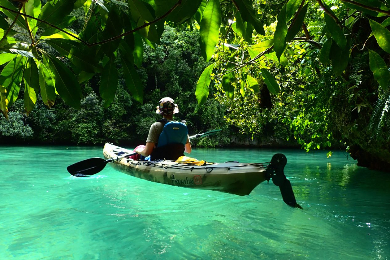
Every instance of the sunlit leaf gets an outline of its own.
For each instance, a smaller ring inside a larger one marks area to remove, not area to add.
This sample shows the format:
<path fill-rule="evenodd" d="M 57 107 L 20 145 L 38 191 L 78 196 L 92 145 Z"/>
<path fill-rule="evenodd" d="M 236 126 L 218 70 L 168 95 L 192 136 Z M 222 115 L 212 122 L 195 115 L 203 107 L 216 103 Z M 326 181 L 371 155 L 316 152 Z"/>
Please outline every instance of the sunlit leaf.
<path fill-rule="evenodd" d="M 379 54 L 374 51 L 370 50 L 369 53 L 369 64 L 370 68 L 374 75 L 375 80 L 377 80 L 379 84 L 383 89 L 387 91 L 389 89 L 390 79 L 390 73 L 388 69 L 388 67 L 385 62 Z"/>
<path fill-rule="evenodd" d="M 280 57 L 284 51 L 286 46 L 286 37 L 288 30 L 286 22 L 286 6 L 284 6 L 278 16 L 278 20 L 276 28 L 274 35 L 274 48 L 277 56 L 280 60 Z"/>
<path fill-rule="evenodd" d="M 6 88 L 7 92 L 7 98 L 9 102 L 9 106 L 13 104 L 16 100 L 18 97 L 23 76 L 23 71 L 25 66 L 26 60 L 27 59 L 23 56 L 19 55 L 18 56 L 9 62 L 3 69 L 0 75 L 0 85 L 1 85 Z"/>
<path fill-rule="evenodd" d="M 70 69 L 66 67 L 64 63 L 53 56 L 48 56 L 50 60 L 50 66 L 52 71 L 55 76 L 55 87 L 57 91 L 66 104 L 77 109 L 81 108 L 80 103 L 82 97 L 81 88 L 74 74 L 70 70 Z"/>
<path fill-rule="evenodd" d="M 382 49 L 388 53 L 390 53 L 390 31 L 380 24 L 372 20 L 370 20 L 370 25 L 372 29 L 372 31 L 376 39 L 378 44 Z"/>
<path fill-rule="evenodd" d="M 266 40 L 268 41 L 264 41 L 257 44 L 249 47 L 248 50 L 249 54 L 251 58 L 252 59 L 256 58 L 255 57 L 269 48 L 272 47 L 274 40 Z"/>
<path fill-rule="evenodd" d="M 107 107 L 111 104 L 114 99 L 116 91 L 118 84 L 118 70 L 117 70 L 114 57 L 112 57 L 108 63 L 106 65 L 101 75 L 101 81 L 99 87 L 99 91 L 100 95 L 105 102 L 104 101 L 104 106 Z"/>
<path fill-rule="evenodd" d="M 2 65 L 8 62 L 16 57 L 16 54 L 6 53 L 2 53 L 0 56 L 0 65 Z"/>
<path fill-rule="evenodd" d="M 121 56 L 123 72 L 127 88 L 128 88 L 129 92 L 134 100 L 135 100 L 141 103 L 143 102 L 143 89 L 141 81 L 136 71 L 134 63 L 132 57 L 128 57 L 127 55 L 121 53 L 120 58 Z"/>
<path fill-rule="evenodd" d="M 288 42 L 294 39 L 295 35 L 301 30 L 305 17 L 307 10 L 308 5 L 305 5 L 300 11 L 297 15 L 293 23 L 290 27 L 286 36 L 286 41 Z"/>
<path fill-rule="evenodd" d="M 255 94 L 259 93 L 260 89 L 260 87 L 258 81 L 254 78 L 252 76 L 248 75 L 246 81 L 248 88 L 250 88 Z"/>
<path fill-rule="evenodd" d="M 67 29 L 62 29 L 70 34 L 67 34 L 65 32 L 59 31 L 56 33 L 46 36 L 41 36 L 40 40 L 41 39 L 59 39 L 74 40 L 78 40 L 75 37 L 78 37 L 78 35 L 73 33 L 73 32 Z M 75 36 L 74 38 L 70 35 L 72 35 Z"/>
<path fill-rule="evenodd" d="M 280 88 L 279 84 L 278 84 L 273 76 L 267 69 L 263 68 L 261 70 L 262 75 L 270 93 L 275 94 L 275 95 L 279 93 L 280 92 Z"/>
<path fill-rule="evenodd" d="M 211 74 L 214 68 L 215 64 L 213 62 L 212 64 L 205 68 L 200 77 L 197 83 L 195 94 L 198 102 L 198 105 L 201 105 L 205 103 L 209 94 L 209 86 L 211 82 Z"/>
<path fill-rule="evenodd" d="M 30 0 L 25 3 L 25 7 L 26 14 L 27 14 L 36 18 L 38 17 L 41 11 L 41 0 Z M 35 35 L 38 29 L 37 24 L 37 20 L 31 18 L 27 18 L 28 23 L 31 30 L 32 35 L 36 36 Z"/>
<path fill-rule="evenodd" d="M 5 117 L 8 118 L 8 104 L 9 102 L 7 98 L 7 93 L 6 88 L 4 88 L 1 84 L 0 87 L 0 109 Z"/>
<path fill-rule="evenodd" d="M 332 38 L 341 49 L 343 49 L 346 47 L 347 41 L 343 31 L 340 27 L 332 17 L 325 13 L 325 19 L 326 25 L 330 34 Z"/>
<path fill-rule="evenodd" d="M 217 44 L 219 39 L 219 30 L 221 22 L 221 9 L 220 5 L 219 0 L 210 0 L 207 5 L 203 13 L 203 17 L 201 21 L 200 28 L 200 40 L 201 52 L 206 61 L 209 61 L 214 53 Z"/>
<path fill-rule="evenodd" d="M 259 20 L 252 6 L 252 1 L 246 0 L 235 0 L 234 2 L 236 5 L 240 13 L 243 20 L 253 25 L 258 34 L 265 35 L 265 33 L 262 22 Z"/>

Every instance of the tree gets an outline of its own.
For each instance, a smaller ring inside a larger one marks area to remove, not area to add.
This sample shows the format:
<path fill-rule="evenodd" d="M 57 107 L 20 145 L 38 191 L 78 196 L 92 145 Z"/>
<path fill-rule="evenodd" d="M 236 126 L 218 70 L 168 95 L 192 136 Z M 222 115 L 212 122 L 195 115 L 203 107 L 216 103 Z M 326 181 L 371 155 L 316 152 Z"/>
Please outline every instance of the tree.
<path fill-rule="evenodd" d="M 68 106 L 80 109 L 82 97 L 81 86 L 97 73 L 101 76 L 99 94 L 106 102 L 107 107 L 114 99 L 117 79 L 116 60 L 120 59 L 124 72 L 126 86 L 133 100 L 142 102 L 144 90 L 135 69 L 141 67 L 144 48 L 143 42 L 152 47 L 158 46 L 166 23 L 178 28 L 188 26 L 199 28 L 201 53 L 205 60 L 211 63 L 200 76 L 195 93 L 199 104 L 204 104 L 214 87 L 227 98 L 234 100 L 238 93 L 246 100 L 269 94 L 274 107 L 290 104 L 285 111 L 286 116 L 289 108 L 301 111 L 292 120 L 274 117 L 279 122 L 291 127 L 296 138 L 301 138 L 303 144 L 311 144 L 305 138 L 320 139 L 312 145 L 331 142 L 332 135 L 338 135 L 337 139 L 346 141 L 356 148 L 372 153 L 375 149 L 366 144 L 369 137 L 369 129 L 360 135 L 350 127 L 358 127 L 378 119 L 377 129 L 381 131 L 386 129 L 385 119 L 389 117 L 386 109 L 389 92 L 390 74 L 389 70 L 390 34 L 388 29 L 390 10 L 388 0 L 310 0 L 271 1 L 259 0 L 145 0 L 111 1 L 77 0 L 59 1 L 21 0 L 12 2 L 0 0 L 1 15 L 0 22 L 0 63 L 4 66 L 0 75 L 0 108 L 6 117 L 9 108 L 16 100 L 22 87 L 26 113 L 30 112 L 37 100 L 36 95 L 40 93 L 45 104 L 53 106 L 57 92 Z M 286 73 L 298 77 L 291 82 L 286 80 Z M 302 86 L 301 90 L 292 87 L 290 83 Z M 341 108 L 335 115 L 332 106 Z M 341 122 L 340 126 L 334 126 L 333 122 Z M 294 97 L 303 99 L 300 104 Z M 79 24 L 81 17 L 85 22 Z M 372 105 L 377 99 L 378 105 Z M 305 81 L 310 83 L 306 88 Z M 359 70 L 364 69 L 365 75 Z"/>

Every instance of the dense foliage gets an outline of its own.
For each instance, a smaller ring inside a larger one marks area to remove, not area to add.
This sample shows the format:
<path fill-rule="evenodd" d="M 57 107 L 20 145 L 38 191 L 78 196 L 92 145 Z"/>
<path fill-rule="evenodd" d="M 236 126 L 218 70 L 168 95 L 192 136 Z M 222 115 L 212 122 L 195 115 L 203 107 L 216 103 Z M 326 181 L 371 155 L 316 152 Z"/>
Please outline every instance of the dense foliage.
<path fill-rule="evenodd" d="M 22 138 L 30 138 L 32 134 L 28 128 L 48 124 L 39 135 L 46 140 L 51 136 L 80 143 L 95 143 L 119 137 L 128 140 L 146 135 L 147 127 L 156 118 L 152 113 L 156 101 L 162 96 L 173 96 L 185 112 L 181 115 L 195 131 L 218 127 L 227 128 L 220 118 L 225 117 L 225 123 L 237 127 L 232 129 L 251 136 L 263 143 L 279 143 L 285 140 L 296 141 L 307 149 L 346 146 L 360 164 L 374 168 L 387 169 L 390 162 L 390 142 L 387 132 L 390 124 L 389 103 L 390 6 L 388 0 L 275 0 L 225 0 L 78 0 L 60 1 L 22 0 L 16 1 L 0 0 L 0 63 L 2 70 L 0 77 L 0 108 L 4 115 L 15 121 L 15 132 Z M 17 98 L 23 98 L 25 111 L 32 119 L 15 115 L 7 110 L 22 111 Z M 9 136 L 12 131 L 1 123 L 2 135 Z M 57 111 L 41 110 L 39 99 L 47 106 Z M 33 119 L 37 115 L 46 119 Z M 56 99 L 57 93 L 63 100 Z M 176 30 L 180 36 L 175 38 Z"/>

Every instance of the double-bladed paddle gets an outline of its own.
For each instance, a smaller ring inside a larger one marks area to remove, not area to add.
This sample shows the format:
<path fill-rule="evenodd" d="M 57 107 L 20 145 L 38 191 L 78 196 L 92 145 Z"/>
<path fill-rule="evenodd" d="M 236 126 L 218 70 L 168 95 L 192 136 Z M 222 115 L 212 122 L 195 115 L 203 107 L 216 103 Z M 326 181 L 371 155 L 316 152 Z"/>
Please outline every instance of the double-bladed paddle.
<path fill-rule="evenodd" d="M 137 153 L 132 153 L 130 154 L 126 154 L 118 157 L 114 159 L 105 159 L 97 157 L 84 160 L 71 165 L 67 167 L 68 172 L 72 175 L 76 177 L 87 177 L 91 175 L 93 175 L 103 170 L 107 163 L 127 157 L 129 157 Z M 214 134 L 222 130 L 220 129 L 216 129 L 218 130 L 212 130 L 201 134 L 197 134 L 189 137 L 190 139 L 195 138 L 201 137 Z"/>

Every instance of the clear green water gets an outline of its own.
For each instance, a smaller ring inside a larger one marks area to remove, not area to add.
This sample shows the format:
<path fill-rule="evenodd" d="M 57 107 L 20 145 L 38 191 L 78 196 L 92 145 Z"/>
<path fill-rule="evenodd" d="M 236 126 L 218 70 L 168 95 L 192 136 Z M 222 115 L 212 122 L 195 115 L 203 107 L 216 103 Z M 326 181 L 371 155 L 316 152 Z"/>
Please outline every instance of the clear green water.
<path fill-rule="evenodd" d="M 68 165 L 92 157 L 102 157 L 102 148 L 30 147 L 0 147 L 0 259 L 390 259 L 390 222 L 389 218 L 390 202 L 390 175 L 361 168 L 343 152 L 337 152 L 328 160 L 324 152 L 310 153 L 294 150 L 277 151 L 265 150 L 195 150 L 191 156 L 209 161 L 220 161 L 235 160 L 243 162 L 268 162 L 275 152 L 282 152 L 289 158 L 285 171 L 292 184 L 297 200 L 305 210 L 291 208 L 283 203 L 278 187 L 266 182 L 262 183 L 248 196 L 239 196 L 211 191 L 189 189 L 154 183 L 132 177 L 112 169 L 109 165 L 101 172 L 89 178 L 76 178 L 69 175 L 66 169 Z"/>

